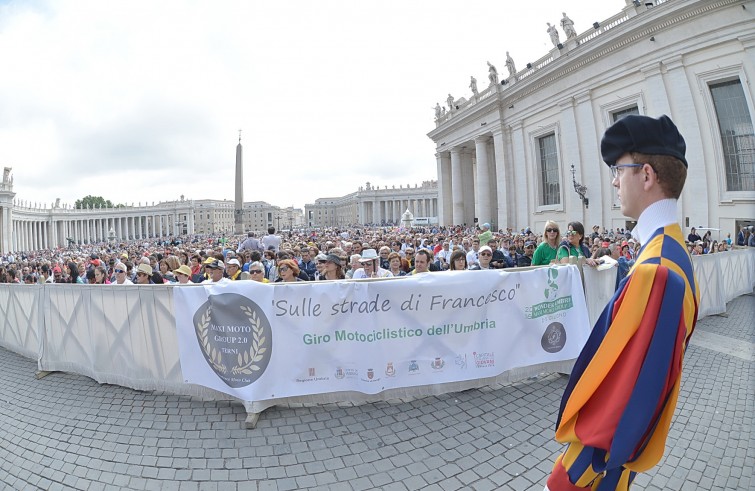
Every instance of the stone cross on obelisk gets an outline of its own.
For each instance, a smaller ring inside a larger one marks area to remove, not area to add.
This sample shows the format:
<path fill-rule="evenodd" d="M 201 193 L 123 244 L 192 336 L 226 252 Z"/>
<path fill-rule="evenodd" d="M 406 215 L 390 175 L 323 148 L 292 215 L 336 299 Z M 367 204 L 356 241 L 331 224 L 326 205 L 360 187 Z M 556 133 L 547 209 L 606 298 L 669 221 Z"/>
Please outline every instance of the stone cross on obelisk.
<path fill-rule="evenodd" d="M 234 234 L 238 235 L 243 233 L 243 170 L 242 155 L 241 134 L 241 130 L 239 130 L 239 142 L 236 148 L 236 160 L 235 183 L 235 198 L 234 221 Z"/>

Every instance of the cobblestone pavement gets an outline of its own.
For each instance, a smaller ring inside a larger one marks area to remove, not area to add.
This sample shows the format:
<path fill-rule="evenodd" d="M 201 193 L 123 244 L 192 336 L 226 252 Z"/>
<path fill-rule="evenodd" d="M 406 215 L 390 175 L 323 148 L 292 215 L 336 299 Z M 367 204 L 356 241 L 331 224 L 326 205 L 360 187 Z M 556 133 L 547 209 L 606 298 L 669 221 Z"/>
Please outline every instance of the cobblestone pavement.
<path fill-rule="evenodd" d="M 520 382 L 413 400 L 400 400 L 360 406 L 329 405 L 300 407 L 275 407 L 264 412 L 255 430 L 244 430 L 245 413 L 242 405 L 137 391 L 96 383 L 86 377 L 58 372 L 36 381 L 34 362 L 0 348 L 0 489 L 54 489 L 265 490 L 328 489 L 441 490 L 470 489 L 541 490 L 561 445 L 553 441 L 553 425 L 566 378 L 555 373 Z M 650 473 L 638 476 L 634 489 L 661 490 L 750 490 L 755 483 L 751 474 L 755 460 L 755 436 L 752 430 L 755 399 L 753 357 L 755 298 L 748 294 L 729 303 L 727 316 L 712 316 L 698 323 L 699 337 L 688 350 L 680 398 L 664 458 Z"/>

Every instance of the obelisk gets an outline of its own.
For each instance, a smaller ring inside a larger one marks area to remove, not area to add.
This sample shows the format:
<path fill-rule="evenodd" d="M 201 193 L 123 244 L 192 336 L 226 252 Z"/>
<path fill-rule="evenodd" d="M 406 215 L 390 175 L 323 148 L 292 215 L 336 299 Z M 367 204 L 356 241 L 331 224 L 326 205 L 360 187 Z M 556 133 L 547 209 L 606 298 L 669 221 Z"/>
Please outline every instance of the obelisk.
<path fill-rule="evenodd" d="M 234 221 L 234 234 L 238 235 L 243 234 L 243 170 L 242 155 L 241 134 L 241 130 L 239 130 L 239 141 L 236 150 L 236 161 L 235 184 L 235 198 Z"/>

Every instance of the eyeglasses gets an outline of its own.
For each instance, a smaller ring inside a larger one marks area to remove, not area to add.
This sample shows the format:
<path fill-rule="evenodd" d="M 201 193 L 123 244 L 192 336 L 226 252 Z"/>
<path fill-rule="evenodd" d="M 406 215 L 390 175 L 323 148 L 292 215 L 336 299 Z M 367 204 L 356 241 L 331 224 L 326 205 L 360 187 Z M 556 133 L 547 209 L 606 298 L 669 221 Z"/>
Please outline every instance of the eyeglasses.
<path fill-rule="evenodd" d="M 324 264 L 328 261 L 326 260 L 318 260 L 318 263 L 320 264 Z"/>
<path fill-rule="evenodd" d="M 574 230 L 571 230 L 566 232 L 566 235 L 573 236 L 577 235 L 578 233 L 578 232 Z"/>
<path fill-rule="evenodd" d="M 555 228 L 546 228 L 546 233 L 550 233 L 557 232 L 555 233 L 559 232 L 559 229 Z"/>
<path fill-rule="evenodd" d="M 125 273 L 125 270 L 117 269 L 115 269 L 115 273 Z"/>
<path fill-rule="evenodd" d="M 492 253 L 485 252 L 478 254 L 481 256 L 492 256 Z"/>
<path fill-rule="evenodd" d="M 280 272 L 285 272 L 289 270 L 290 268 L 287 266 L 281 266 L 279 269 Z"/>
<path fill-rule="evenodd" d="M 260 270 L 250 270 L 249 273 L 252 274 L 260 274 L 263 272 Z"/>
<path fill-rule="evenodd" d="M 612 174 L 612 178 L 614 179 L 621 175 L 622 171 L 619 169 L 628 168 L 633 168 L 642 167 L 646 164 L 620 164 L 618 165 L 614 165 L 608 166 Z"/>

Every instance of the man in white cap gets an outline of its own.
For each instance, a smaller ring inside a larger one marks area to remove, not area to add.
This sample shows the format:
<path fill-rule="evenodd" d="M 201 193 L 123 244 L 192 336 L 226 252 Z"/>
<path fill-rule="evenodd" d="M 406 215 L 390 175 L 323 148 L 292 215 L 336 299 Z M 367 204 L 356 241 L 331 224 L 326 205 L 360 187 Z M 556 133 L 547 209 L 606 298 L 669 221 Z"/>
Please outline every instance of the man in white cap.
<path fill-rule="evenodd" d="M 390 272 L 379 267 L 379 257 L 375 249 L 364 249 L 359 260 L 360 264 L 362 267 L 356 270 L 353 275 L 353 279 L 370 278 L 380 278 L 391 277 L 394 275 Z"/>
<path fill-rule="evenodd" d="M 240 263 L 237 258 L 233 258 L 228 260 L 225 266 L 226 272 L 228 279 L 233 280 L 239 280 L 241 276 L 241 267 Z"/>

